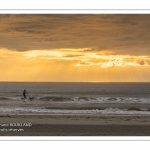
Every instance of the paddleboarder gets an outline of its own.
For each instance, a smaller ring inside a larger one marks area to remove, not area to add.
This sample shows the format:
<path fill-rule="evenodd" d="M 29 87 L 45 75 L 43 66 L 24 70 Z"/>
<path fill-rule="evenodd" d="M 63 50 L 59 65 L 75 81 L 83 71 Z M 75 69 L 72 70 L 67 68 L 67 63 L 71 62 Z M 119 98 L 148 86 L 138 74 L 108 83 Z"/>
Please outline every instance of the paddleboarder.
<path fill-rule="evenodd" d="M 26 98 L 27 91 L 25 90 L 24 89 L 23 94 L 24 98 Z"/>

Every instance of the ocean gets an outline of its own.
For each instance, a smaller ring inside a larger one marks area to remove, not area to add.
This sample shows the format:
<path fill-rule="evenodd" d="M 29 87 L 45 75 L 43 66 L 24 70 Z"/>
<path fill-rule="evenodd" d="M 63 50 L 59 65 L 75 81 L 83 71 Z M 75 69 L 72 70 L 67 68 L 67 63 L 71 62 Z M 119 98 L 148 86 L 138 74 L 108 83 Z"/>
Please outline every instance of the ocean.
<path fill-rule="evenodd" d="M 60 82 L 0 82 L 0 113 L 3 114 L 107 114 L 111 114 L 115 115 L 119 114 L 134 115 L 150 115 L 150 83 L 117 83 L 111 82 L 113 83 L 93 82 Z M 23 90 L 26 90 L 28 93 L 27 97 L 34 97 L 34 99 L 23 99 Z"/>

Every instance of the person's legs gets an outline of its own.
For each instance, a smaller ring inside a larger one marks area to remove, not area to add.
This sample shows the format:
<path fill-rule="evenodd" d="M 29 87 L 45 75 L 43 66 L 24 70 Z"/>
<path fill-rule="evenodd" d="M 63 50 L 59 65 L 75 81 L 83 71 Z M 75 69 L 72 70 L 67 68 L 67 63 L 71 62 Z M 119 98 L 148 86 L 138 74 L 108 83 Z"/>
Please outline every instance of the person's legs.
<path fill-rule="evenodd" d="M 27 95 L 23 94 L 24 98 L 26 98 L 26 96 Z"/>

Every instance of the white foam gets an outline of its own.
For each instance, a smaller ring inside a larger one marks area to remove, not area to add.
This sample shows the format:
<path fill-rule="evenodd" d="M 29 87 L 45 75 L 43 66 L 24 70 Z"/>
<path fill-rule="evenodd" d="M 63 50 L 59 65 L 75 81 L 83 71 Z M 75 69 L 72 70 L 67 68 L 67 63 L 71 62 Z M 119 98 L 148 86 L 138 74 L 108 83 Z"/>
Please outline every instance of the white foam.
<path fill-rule="evenodd" d="M 60 100 L 61 101 L 56 100 L 57 101 L 53 100 L 53 103 L 67 103 L 65 102 L 70 103 L 81 103 L 79 102 L 83 103 L 81 102 L 92 103 L 143 103 L 147 104 L 146 103 L 150 104 L 150 98 L 141 98 L 125 97 L 73 97 L 69 99 L 67 97 L 65 101 L 65 97 L 62 97 L 62 101 Z M 0 97 L 0 100 L 6 100 L 19 101 L 23 101 L 26 99 L 21 99 L 21 97 Z M 44 98 L 40 97 L 36 97 L 35 99 L 34 97 L 34 101 L 44 101 Z M 55 99 L 55 97 L 53 98 Z"/>
<path fill-rule="evenodd" d="M 0 99 L 4 99 L 2 98 L 9 100 L 21 100 L 21 97 L 3 97 Z"/>
<path fill-rule="evenodd" d="M 68 110 L 52 109 L 48 109 L 32 108 L 11 108 L 3 109 L 5 108 L 0 108 L 0 113 L 38 113 L 36 114 L 40 113 L 44 113 L 49 114 L 47 113 L 54 114 L 121 114 L 138 115 L 150 115 L 150 111 L 143 110 L 139 111 L 125 110 L 126 109 L 122 110 L 117 108 L 110 108 L 103 110 L 97 110 L 99 109 L 93 110 Z"/>
<path fill-rule="evenodd" d="M 86 97 L 84 98 L 80 97 L 82 98 L 78 97 L 73 97 L 70 102 L 93 102 L 94 104 L 94 102 L 98 103 L 96 102 L 103 103 L 117 103 L 115 102 L 120 103 L 150 103 L 150 98 L 137 98 L 121 97 Z"/>
<path fill-rule="evenodd" d="M 114 108 L 110 108 L 108 109 L 103 110 L 102 109 L 101 114 L 123 114 L 136 115 L 150 115 L 150 112 L 148 111 L 142 110 L 144 111 L 137 111 L 129 110 L 131 111 L 127 110 L 124 110 L 126 109 L 122 110 L 117 108 L 112 109 Z"/>

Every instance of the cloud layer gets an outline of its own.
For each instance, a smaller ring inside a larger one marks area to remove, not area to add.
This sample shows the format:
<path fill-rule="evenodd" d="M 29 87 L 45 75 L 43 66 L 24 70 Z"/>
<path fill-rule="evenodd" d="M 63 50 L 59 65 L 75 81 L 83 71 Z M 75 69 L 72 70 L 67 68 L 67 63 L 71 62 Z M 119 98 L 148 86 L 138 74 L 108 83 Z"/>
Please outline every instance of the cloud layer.
<path fill-rule="evenodd" d="M 18 52 L 20 51 L 15 51 L 3 49 L 3 50 L 0 51 L 0 57 L 1 61 L 5 61 L 7 62 L 11 60 L 17 60 L 15 59 L 22 61 L 22 60 L 27 61 L 31 60 L 32 61 L 40 62 L 44 64 L 44 62 L 48 62 L 49 61 L 57 63 L 56 62 L 66 63 L 73 67 L 74 66 L 78 67 L 87 66 L 98 66 L 101 68 L 123 67 L 130 66 L 136 66 L 137 68 L 137 66 L 141 67 L 150 66 L 150 57 L 146 56 L 140 56 L 120 55 L 112 55 L 111 52 L 108 51 L 94 52 L 89 51 L 84 53 L 85 49 L 53 49 L 49 51 L 50 50 L 36 50 L 24 51 Z"/>
<path fill-rule="evenodd" d="M 113 60 L 109 60 L 106 62 L 102 62 L 96 63 L 85 61 L 80 62 L 74 65 L 77 66 L 99 66 L 102 68 L 119 67 L 134 66 L 150 66 L 150 58 L 149 60 L 145 59 L 147 60 L 140 60 L 132 61 L 128 62 L 130 61 L 126 61 L 123 59 L 111 59 Z"/>
<path fill-rule="evenodd" d="M 75 14 L 67 15 L 63 14 L 59 15 L 6 15 L 0 14 L 0 48 L 5 48 L 11 50 L 23 51 L 30 50 L 46 50 L 66 48 L 67 49 L 71 48 L 75 49 L 84 48 L 88 48 L 83 52 L 87 52 L 88 50 L 100 52 L 106 50 L 112 51 L 114 55 L 150 55 L 150 41 L 149 43 L 150 35 L 150 15 L 87 15 L 73 15 Z"/>

